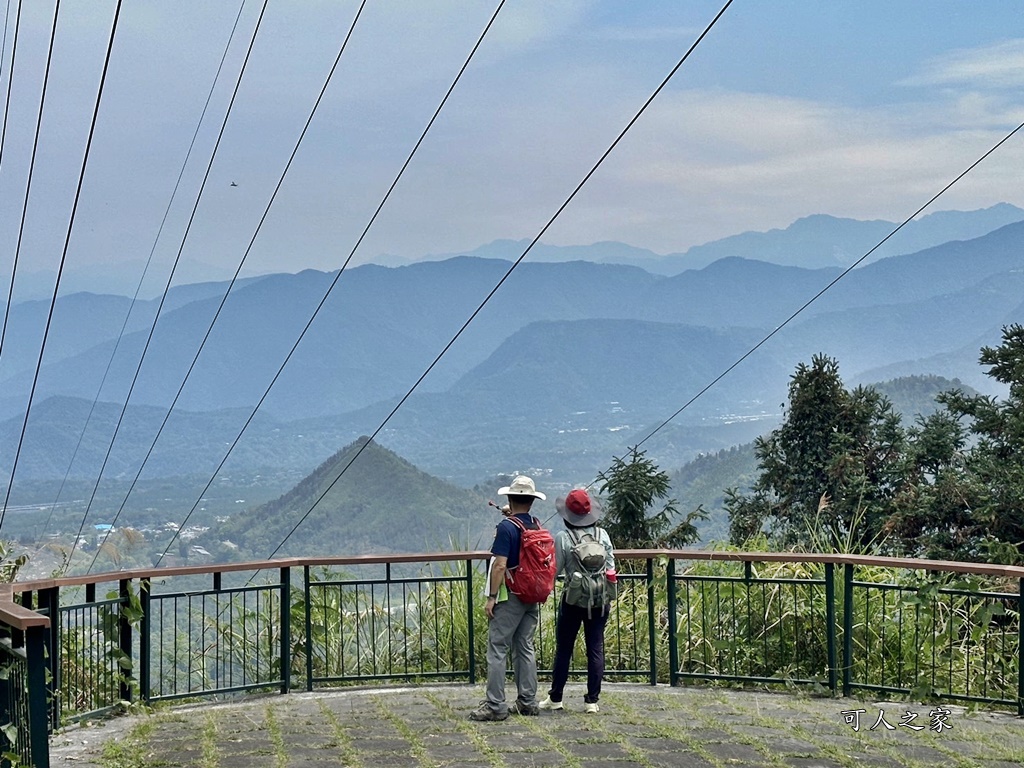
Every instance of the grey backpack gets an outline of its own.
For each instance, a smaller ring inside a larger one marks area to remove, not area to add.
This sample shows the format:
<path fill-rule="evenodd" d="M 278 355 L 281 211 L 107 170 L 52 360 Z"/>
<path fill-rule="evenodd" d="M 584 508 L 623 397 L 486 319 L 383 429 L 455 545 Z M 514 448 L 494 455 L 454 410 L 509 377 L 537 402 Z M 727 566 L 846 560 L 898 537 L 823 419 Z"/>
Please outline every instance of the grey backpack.
<path fill-rule="evenodd" d="M 568 604 L 588 608 L 588 616 L 595 607 L 603 612 L 606 606 L 616 598 L 616 585 L 608 581 L 606 574 L 606 548 L 594 535 L 567 528 L 572 545 L 567 566 L 567 579 L 565 589 L 565 599 Z"/>

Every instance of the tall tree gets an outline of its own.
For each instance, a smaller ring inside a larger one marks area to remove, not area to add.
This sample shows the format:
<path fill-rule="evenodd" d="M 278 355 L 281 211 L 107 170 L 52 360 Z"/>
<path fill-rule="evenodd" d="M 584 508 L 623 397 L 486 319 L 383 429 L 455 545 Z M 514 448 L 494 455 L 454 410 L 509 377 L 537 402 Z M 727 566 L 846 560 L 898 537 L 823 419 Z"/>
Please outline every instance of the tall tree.
<path fill-rule="evenodd" d="M 766 528 L 772 539 L 781 546 L 811 546 L 845 550 L 869 548 L 879 537 L 891 501 L 900 486 L 901 451 L 906 438 L 898 416 L 887 399 L 871 388 L 858 387 L 848 392 L 840 377 L 836 360 L 816 354 L 809 365 L 800 363 L 789 384 L 789 403 L 782 426 L 754 442 L 760 474 L 749 495 L 727 490 L 726 507 L 730 516 L 730 539 L 740 545 L 751 535 Z"/>
<path fill-rule="evenodd" d="M 966 396 L 960 389 L 945 393 L 938 398 L 946 407 L 952 418 L 965 422 L 972 436 L 972 446 L 963 458 L 963 470 L 958 490 L 960 497 L 959 517 L 947 523 L 957 523 L 961 539 L 972 543 L 965 556 L 999 562 L 1020 562 L 1024 557 L 1024 326 L 1013 324 L 1002 328 L 1002 344 L 997 347 L 982 347 L 980 363 L 989 367 L 987 374 L 1008 388 L 1008 395 L 1003 400 L 983 395 Z"/>
<path fill-rule="evenodd" d="M 978 560 L 978 539 L 980 532 L 973 517 L 971 499 L 977 495 L 967 469 L 967 452 L 968 432 L 962 421 L 947 408 L 918 419 L 908 430 L 903 469 L 903 485 L 894 498 L 889 519 L 882 525 L 887 538 L 887 548 L 891 554 L 935 559 Z M 938 398 L 946 399 L 945 393 Z"/>

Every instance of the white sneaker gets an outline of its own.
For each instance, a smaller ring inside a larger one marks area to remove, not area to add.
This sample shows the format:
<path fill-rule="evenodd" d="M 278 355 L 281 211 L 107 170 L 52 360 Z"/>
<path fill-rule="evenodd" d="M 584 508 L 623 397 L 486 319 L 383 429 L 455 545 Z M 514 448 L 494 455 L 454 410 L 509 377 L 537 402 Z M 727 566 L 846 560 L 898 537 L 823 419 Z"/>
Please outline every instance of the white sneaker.
<path fill-rule="evenodd" d="M 584 712 L 590 714 L 594 714 L 599 712 L 599 707 L 598 703 L 594 702 L 586 702 L 584 708 Z"/>
<path fill-rule="evenodd" d="M 560 701 L 556 702 L 552 701 L 550 695 L 538 704 L 539 709 L 544 710 L 563 710 L 563 703 Z"/>

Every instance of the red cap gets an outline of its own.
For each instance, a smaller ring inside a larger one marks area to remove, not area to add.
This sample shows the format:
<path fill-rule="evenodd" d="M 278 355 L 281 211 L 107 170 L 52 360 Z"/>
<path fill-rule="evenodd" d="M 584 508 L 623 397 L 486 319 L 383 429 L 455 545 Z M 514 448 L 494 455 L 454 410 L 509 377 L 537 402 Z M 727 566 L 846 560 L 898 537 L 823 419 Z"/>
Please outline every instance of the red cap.
<path fill-rule="evenodd" d="M 581 489 L 577 489 L 570 492 L 565 499 L 565 507 L 574 514 L 582 517 L 590 513 L 591 509 L 591 502 L 589 497 L 585 490 Z"/>

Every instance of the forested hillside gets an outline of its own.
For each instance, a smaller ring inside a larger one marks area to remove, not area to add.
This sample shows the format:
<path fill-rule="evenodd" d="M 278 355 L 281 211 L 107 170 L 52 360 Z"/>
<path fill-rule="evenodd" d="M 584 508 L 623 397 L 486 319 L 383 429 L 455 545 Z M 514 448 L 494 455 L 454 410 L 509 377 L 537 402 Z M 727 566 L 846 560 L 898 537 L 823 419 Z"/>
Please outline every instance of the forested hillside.
<path fill-rule="evenodd" d="M 708 519 L 697 524 L 702 543 L 729 540 L 729 520 L 725 502 L 727 489 L 735 489 L 742 493 L 748 493 L 759 475 L 754 442 L 747 442 L 740 445 L 702 455 L 685 464 L 672 475 L 673 490 L 680 503 L 680 507 L 684 512 L 701 506 L 708 514 Z M 934 398 L 944 392 L 959 390 L 970 396 L 977 396 L 977 392 L 958 381 L 936 376 L 910 376 L 868 385 L 874 390 L 883 395 L 892 403 L 894 411 L 900 415 L 904 426 L 912 427 L 919 418 L 932 415 L 942 407 Z"/>
<path fill-rule="evenodd" d="M 488 507 L 486 498 L 428 475 L 390 451 L 363 437 L 338 451 L 289 491 L 273 501 L 237 514 L 206 535 L 212 541 L 229 540 L 240 547 L 239 557 L 261 558 L 299 553 L 306 555 L 348 555 L 368 553 L 445 551 L 456 547 L 473 549 L 488 546 L 498 519 L 496 511 Z"/>

